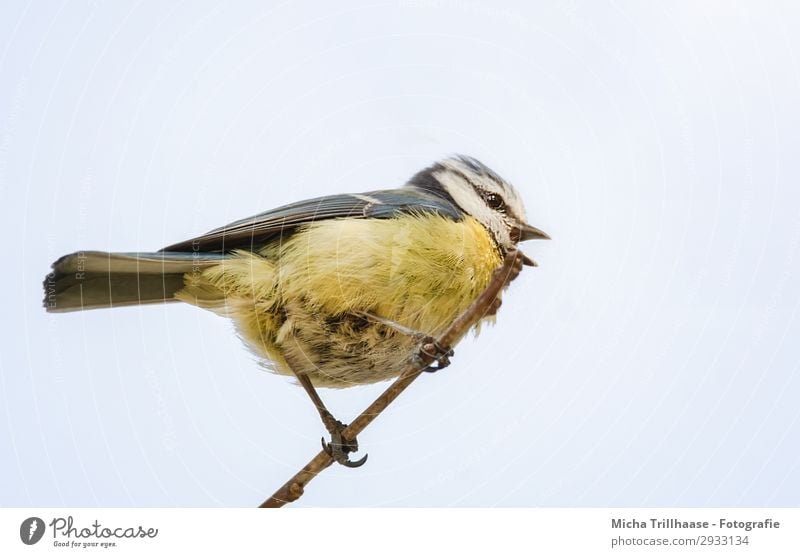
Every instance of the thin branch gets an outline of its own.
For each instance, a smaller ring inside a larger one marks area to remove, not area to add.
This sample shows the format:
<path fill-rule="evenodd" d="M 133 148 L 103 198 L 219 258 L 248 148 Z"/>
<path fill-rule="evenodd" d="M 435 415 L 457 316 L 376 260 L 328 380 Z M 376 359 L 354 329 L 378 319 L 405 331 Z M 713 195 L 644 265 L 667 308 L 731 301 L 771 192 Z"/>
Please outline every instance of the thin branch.
<path fill-rule="evenodd" d="M 439 346 L 446 348 L 453 346 L 475 324 L 486 315 L 496 312 L 499 306 L 498 296 L 502 289 L 518 275 L 526 258 L 520 251 L 514 250 L 507 254 L 501 267 L 496 269 L 488 286 L 469 308 L 454 320 L 448 328 L 437 340 Z M 410 385 L 435 358 L 427 351 L 419 350 L 416 361 L 410 364 L 389 387 L 342 432 L 343 440 L 350 441 L 354 439 Z M 332 464 L 335 460 L 323 449 L 296 474 L 260 505 L 260 508 L 276 508 L 297 500 L 303 495 L 305 486 L 320 472 Z"/>

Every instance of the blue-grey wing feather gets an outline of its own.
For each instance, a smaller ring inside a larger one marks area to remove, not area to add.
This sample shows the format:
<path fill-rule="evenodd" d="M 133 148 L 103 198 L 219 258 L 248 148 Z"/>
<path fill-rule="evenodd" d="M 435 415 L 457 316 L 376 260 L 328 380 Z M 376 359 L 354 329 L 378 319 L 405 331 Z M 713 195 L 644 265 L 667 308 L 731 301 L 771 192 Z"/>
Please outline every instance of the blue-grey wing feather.
<path fill-rule="evenodd" d="M 405 214 L 435 213 L 458 221 L 463 213 L 450 201 L 415 187 L 405 187 L 401 189 L 373 191 L 362 194 L 339 194 L 301 201 L 284 206 L 247 218 L 236 221 L 198 237 L 168 246 L 161 251 L 180 252 L 224 252 L 236 249 L 254 250 L 278 236 L 287 236 L 303 225 L 322 220 L 341 218 L 369 218 L 386 219 Z"/>

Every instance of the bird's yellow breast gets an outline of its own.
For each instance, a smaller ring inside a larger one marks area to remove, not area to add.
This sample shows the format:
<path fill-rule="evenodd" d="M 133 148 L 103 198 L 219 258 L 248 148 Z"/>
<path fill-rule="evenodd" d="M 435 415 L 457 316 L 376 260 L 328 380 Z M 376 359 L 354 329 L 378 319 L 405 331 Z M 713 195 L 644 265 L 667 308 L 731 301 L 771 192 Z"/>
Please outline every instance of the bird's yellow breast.
<path fill-rule="evenodd" d="M 385 219 L 342 219 L 321 221 L 302 228 L 283 241 L 273 241 L 255 253 L 239 252 L 222 264 L 205 271 L 193 287 L 189 281 L 180 298 L 230 315 L 236 322 L 241 335 L 254 351 L 270 360 L 274 370 L 290 375 L 293 370 L 306 372 L 317 386 L 345 386 L 388 379 L 400 373 L 414 348 L 414 340 L 390 327 L 364 318 L 366 312 L 435 338 L 488 286 L 492 273 L 501 263 L 500 253 L 486 229 L 470 216 L 458 222 L 437 215 L 421 214 Z"/>

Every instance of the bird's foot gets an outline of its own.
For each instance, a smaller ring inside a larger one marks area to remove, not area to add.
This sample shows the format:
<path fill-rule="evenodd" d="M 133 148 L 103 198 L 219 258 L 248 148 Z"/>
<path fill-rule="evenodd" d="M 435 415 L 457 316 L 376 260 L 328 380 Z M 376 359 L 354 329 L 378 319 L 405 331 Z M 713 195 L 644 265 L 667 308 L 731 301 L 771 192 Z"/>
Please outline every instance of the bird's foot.
<path fill-rule="evenodd" d="M 527 256 L 522 252 L 517 249 L 514 261 L 508 272 L 508 274 L 505 279 L 506 284 L 508 284 L 517 278 L 525 265 L 535 267 L 539 265 L 532 259 Z M 485 311 L 485 316 L 490 317 L 495 316 L 502 304 L 502 300 L 499 295 L 488 305 Z"/>
<path fill-rule="evenodd" d="M 442 346 L 436 339 L 428 335 L 421 334 L 417 334 L 418 346 L 417 352 L 414 356 L 420 366 L 425 364 L 422 355 L 434 361 L 431 364 L 424 367 L 422 371 L 432 373 L 450 366 L 450 358 L 455 354 L 452 348 Z"/>
<path fill-rule="evenodd" d="M 342 433 L 347 426 L 341 422 L 332 418 L 326 425 L 331 435 L 331 441 L 327 444 L 324 438 L 321 439 L 322 447 L 336 462 L 346 467 L 354 468 L 362 466 L 367 460 L 368 455 L 364 455 L 361 459 L 354 461 L 350 460 L 349 453 L 357 452 L 359 448 L 357 439 L 348 440 L 343 437 Z"/>

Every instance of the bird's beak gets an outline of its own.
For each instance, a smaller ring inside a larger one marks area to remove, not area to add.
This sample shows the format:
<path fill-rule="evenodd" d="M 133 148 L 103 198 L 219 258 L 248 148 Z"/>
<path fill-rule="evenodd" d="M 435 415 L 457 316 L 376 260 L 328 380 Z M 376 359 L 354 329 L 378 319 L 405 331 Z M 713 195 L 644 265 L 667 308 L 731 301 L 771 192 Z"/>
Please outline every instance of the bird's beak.
<path fill-rule="evenodd" d="M 520 232 L 520 241 L 524 241 L 537 239 L 546 240 L 551 240 L 550 236 L 541 230 L 537 228 L 525 223 L 521 223 L 519 228 Z"/>

